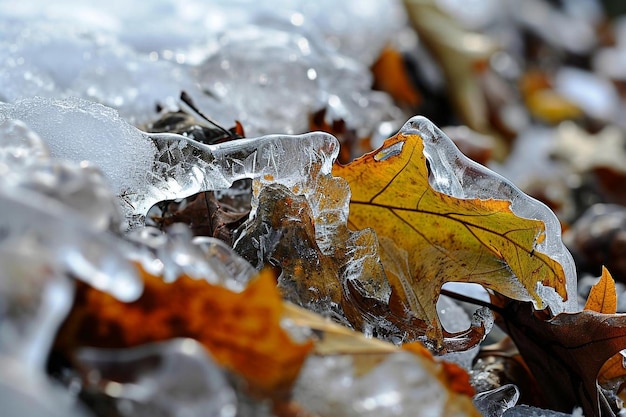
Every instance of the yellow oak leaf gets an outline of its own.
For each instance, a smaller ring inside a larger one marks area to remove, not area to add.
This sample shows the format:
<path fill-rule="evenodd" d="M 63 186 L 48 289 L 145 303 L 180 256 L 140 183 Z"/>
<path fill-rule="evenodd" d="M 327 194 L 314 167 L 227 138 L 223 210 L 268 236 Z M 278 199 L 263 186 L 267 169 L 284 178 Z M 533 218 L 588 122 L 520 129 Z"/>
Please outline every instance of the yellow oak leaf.
<path fill-rule="evenodd" d="M 247 381 L 255 392 L 272 396 L 288 391 L 297 376 L 304 361 L 313 347 L 312 342 L 298 343 L 293 341 L 281 326 L 284 304 L 276 286 L 274 273 L 270 270 L 263 270 L 242 292 L 238 293 L 208 282 L 183 276 L 170 284 L 142 270 L 144 291 L 138 300 L 127 303 L 121 302 L 108 294 L 82 283 L 78 285 L 75 303 L 57 338 L 56 349 L 69 355 L 73 349 L 84 346 L 111 348 L 131 347 L 152 342 L 181 337 L 193 338 L 202 344 L 219 364 L 241 376 Z"/>
<path fill-rule="evenodd" d="M 544 302 L 536 291 L 537 283 L 554 288 L 563 299 L 567 298 L 563 268 L 557 261 L 535 249 L 545 238 L 544 222 L 517 217 L 511 210 L 510 201 L 490 199 L 459 199 L 434 190 L 429 183 L 429 170 L 423 151 L 423 141 L 419 135 L 401 132 L 385 141 L 381 149 L 365 155 L 347 165 L 334 165 L 333 175 L 342 177 L 348 181 L 351 191 L 348 225 L 353 229 L 371 228 L 375 230 L 381 246 L 381 260 L 389 281 L 407 309 L 427 323 L 427 335 L 442 346 L 442 330 L 436 313 L 436 304 L 442 284 L 449 281 L 474 282 L 512 298 L 524 301 L 533 301 L 541 308 Z"/>

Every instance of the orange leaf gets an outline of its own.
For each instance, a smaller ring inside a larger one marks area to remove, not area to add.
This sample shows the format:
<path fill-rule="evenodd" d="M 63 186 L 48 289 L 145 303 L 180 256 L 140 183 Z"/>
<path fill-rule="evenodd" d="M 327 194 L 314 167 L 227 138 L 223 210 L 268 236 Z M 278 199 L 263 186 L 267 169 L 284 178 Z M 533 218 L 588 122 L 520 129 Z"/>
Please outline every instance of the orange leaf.
<path fill-rule="evenodd" d="M 414 107 L 420 103 L 420 96 L 410 80 L 405 65 L 402 55 L 396 50 L 386 46 L 381 53 L 377 61 L 373 64 L 372 69 L 374 77 L 374 88 L 384 91 L 391 95 L 395 102 L 399 104 Z"/>
<path fill-rule="evenodd" d="M 602 269 L 602 274 L 600 280 L 592 287 L 584 307 L 585 310 L 591 310 L 602 313 L 609 314 L 615 314 L 617 310 L 617 300 L 615 283 L 609 271 L 603 266 Z"/>
<path fill-rule="evenodd" d="M 243 292 L 237 293 L 217 285 L 183 276 L 171 283 L 166 283 L 160 278 L 142 271 L 145 289 L 141 297 L 134 302 L 124 303 L 103 292 L 82 284 L 78 287 L 75 305 L 60 331 L 57 347 L 68 353 L 72 349 L 82 346 L 117 348 L 129 347 L 157 341 L 180 337 L 189 337 L 197 340 L 204 345 L 218 363 L 243 377 L 258 391 L 269 395 L 289 388 L 297 376 L 304 360 L 312 348 L 312 342 L 301 344 L 295 343 L 279 325 L 284 309 L 282 299 L 276 287 L 273 272 L 265 269 Z"/>
<path fill-rule="evenodd" d="M 429 325 L 428 336 L 441 343 L 442 333 L 435 306 L 442 286 L 446 281 L 461 281 L 477 283 L 515 299 L 533 300 L 541 307 L 544 302 L 536 291 L 538 282 L 554 288 L 563 298 L 567 299 L 564 271 L 558 262 L 535 249 L 544 237 L 545 226 L 542 221 L 520 218 L 511 211 L 509 201 L 500 200 L 460 199 L 435 191 L 429 184 L 423 141 L 419 135 L 399 133 L 385 142 L 382 148 L 360 158 L 345 166 L 335 165 L 332 173 L 347 180 L 352 191 L 348 224 L 353 229 L 374 228 L 381 245 L 381 260 L 393 289 L 403 294 L 403 304 Z"/>

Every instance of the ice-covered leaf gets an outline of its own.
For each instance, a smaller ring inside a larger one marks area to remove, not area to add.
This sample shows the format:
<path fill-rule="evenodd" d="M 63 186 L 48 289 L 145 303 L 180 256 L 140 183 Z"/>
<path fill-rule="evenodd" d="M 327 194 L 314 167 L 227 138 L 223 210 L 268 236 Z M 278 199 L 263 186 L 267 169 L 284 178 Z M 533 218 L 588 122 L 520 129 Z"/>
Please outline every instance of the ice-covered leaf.
<path fill-rule="evenodd" d="M 145 289 L 138 301 L 126 303 L 114 299 L 107 294 L 85 285 L 78 286 L 75 304 L 57 339 L 57 349 L 69 355 L 74 349 L 84 346 L 116 348 L 129 347 L 179 337 L 189 337 L 197 340 L 206 347 L 218 363 L 246 379 L 254 389 L 266 394 L 274 395 L 289 387 L 295 379 L 306 356 L 312 347 L 311 342 L 298 343 L 293 341 L 280 325 L 283 308 L 282 299 L 276 288 L 274 274 L 266 269 L 240 293 L 231 291 L 221 286 L 183 276 L 171 283 L 166 283 L 159 277 L 143 273 Z"/>
<path fill-rule="evenodd" d="M 520 217 L 511 210 L 512 200 L 496 199 L 499 193 L 495 190 L 492 198 L 459 198 L 434 189 L 430 182 L 454 183 L 455 178 L 445 178 L 436 161 L 426 153 L 423 136 L 428 130 L 412 131 L 410 121 L 400 133 L 387 140 L 381 148 L 354 161 L 346 166 L 336 165 L 332 173 L 346 179 L 351 187 L 349 226 L 356 230 L 371 228 L 375 230 L 382 247 L 381 256 L 386 273 L 395 291 L 399 293 L 405 306 L 428 324 L 430 336 L 441 343 L 442 335 L 435 308 L 441 286 L 448 281 L 474 282 L 516 299 L 533 301 L 540 307 L 546 302 L 538 292 L 538 283 L 553 288 L 564 299 L 568 298 L 565 273 L 559 262 L 539 250 L 538 246 L 545 238 L 545 225 L 542 221 Z M 500 179 L 492 176 L 492 186 L 501 186 Z M 459 160 L 443 160 L 443 164 L 455 164 Z M 485 181 L 486 176 L 477 176 L 477 182 Z M 479 186 L 475 182 L 466 188 Z"/>

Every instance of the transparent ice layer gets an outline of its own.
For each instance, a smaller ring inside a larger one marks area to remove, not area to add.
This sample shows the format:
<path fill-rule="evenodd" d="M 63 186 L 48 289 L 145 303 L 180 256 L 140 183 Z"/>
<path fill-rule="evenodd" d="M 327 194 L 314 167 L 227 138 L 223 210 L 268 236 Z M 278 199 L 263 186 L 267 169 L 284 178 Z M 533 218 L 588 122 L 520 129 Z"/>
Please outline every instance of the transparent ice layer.
<path fill-rule="evenodd" d="M 501 417 L 505 411 L 516 405 L 520 395 L 519 389 L 514 384 L 507 384 L 497 388 L 484 392 L 482 392 L 474 396 L 473 401 L 474 404 L 484 417 Z"/>
<path fill-rule="evenodd" d="M 76 365 L 81 372 L 83 384 L 83 394 L 98 406 L 109 402 L 122 417 L 182 416 L 189 417 L 235 417 L 237 410 L 236 397 L 234 391 L 222 371 L 215 363 L 204 347 L 193 339 L 173 339 L 173 340 L 124 349 L 108 349 L 82 348 L 75 357 Z"/>
<path fill-rule="evenodd" d="M 520 217 L 539 220 L 545 224 L 545 239 L 537 245 L 537 249 L 559 262 L 563 268 L 566 278 L 566 290 L 569 298 L 564 302 L 554 289 L 538 284 L 537 292 L 551 309 L 554 314 L 564 311 L 578 311 L 576 291 L 577 282 L 576 271 L 573 258 L 561 240 L 561 228 L 558 218 L 547 206 L 527 195 L 509 181 L 496 173 L 464 156 L 444 133 L 424 117 L 417 116 L 412 118 L 402 127 L 401 132 L 408 134 L 418 134 L 424 141 L 424 153 L 430 165 L 431 171 L 430 184 L 436 190 L 445 194 L 459 198 L 499 199 L 511 201 L 511 211 Z"/>
<path fill-rule="evenodd" d="M 239 292 L 243 290 L 251 279 L 256 276 L 258 271 L 236 253 L 222 241 L 216 238 L 201 236 L 193 238 L 190 231 L 184 224 L 174 224 L 164 233 L 155 228 L 147 227 L 135 230 L 128 235 L 128 239 L 136 245 L 136 250 L 128 255 L 141 263 L 143 268 L 154 275 L 163 277 L 165 282 L 173 282 L 183 274 L 195 279 L 204 279 L 214 285 L 220 285 L 233 291 Z"/>

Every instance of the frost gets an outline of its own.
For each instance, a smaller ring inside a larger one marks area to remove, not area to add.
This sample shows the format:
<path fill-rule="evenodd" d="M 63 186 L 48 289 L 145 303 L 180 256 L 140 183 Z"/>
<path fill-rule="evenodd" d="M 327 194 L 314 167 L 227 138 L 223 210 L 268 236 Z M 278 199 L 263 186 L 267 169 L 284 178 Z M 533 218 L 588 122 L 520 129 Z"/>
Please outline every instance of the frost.
<path fill-rule="evenodd" d="M 578 311 L 576 290 L 577 282 L 575 265 L 571 255 L 563 243 L 561 237 L 561 228 L 558 218 L 547 206 L 524 193 L 507 179 L 464 156 L 446 135 L 426 118 L 418 116 L 410 119 L 401 129 L 402 133 L 419 135 L 423 140 L 425 154 L 431 169 L 430 183 L 435 190 L 454 197 L 461 198 L 499 199 L 511 201 L 511 210 L 520 217 L 539 220 L 545 224 L 545 232 L 537 245 L 538 250 L 559 262 L 563 268 L 566 278 L 566 287 L 568 298 L 565 302 L 554 292 L 540 286 L 538 291 L 554 314 L 565 311 Z"/>

